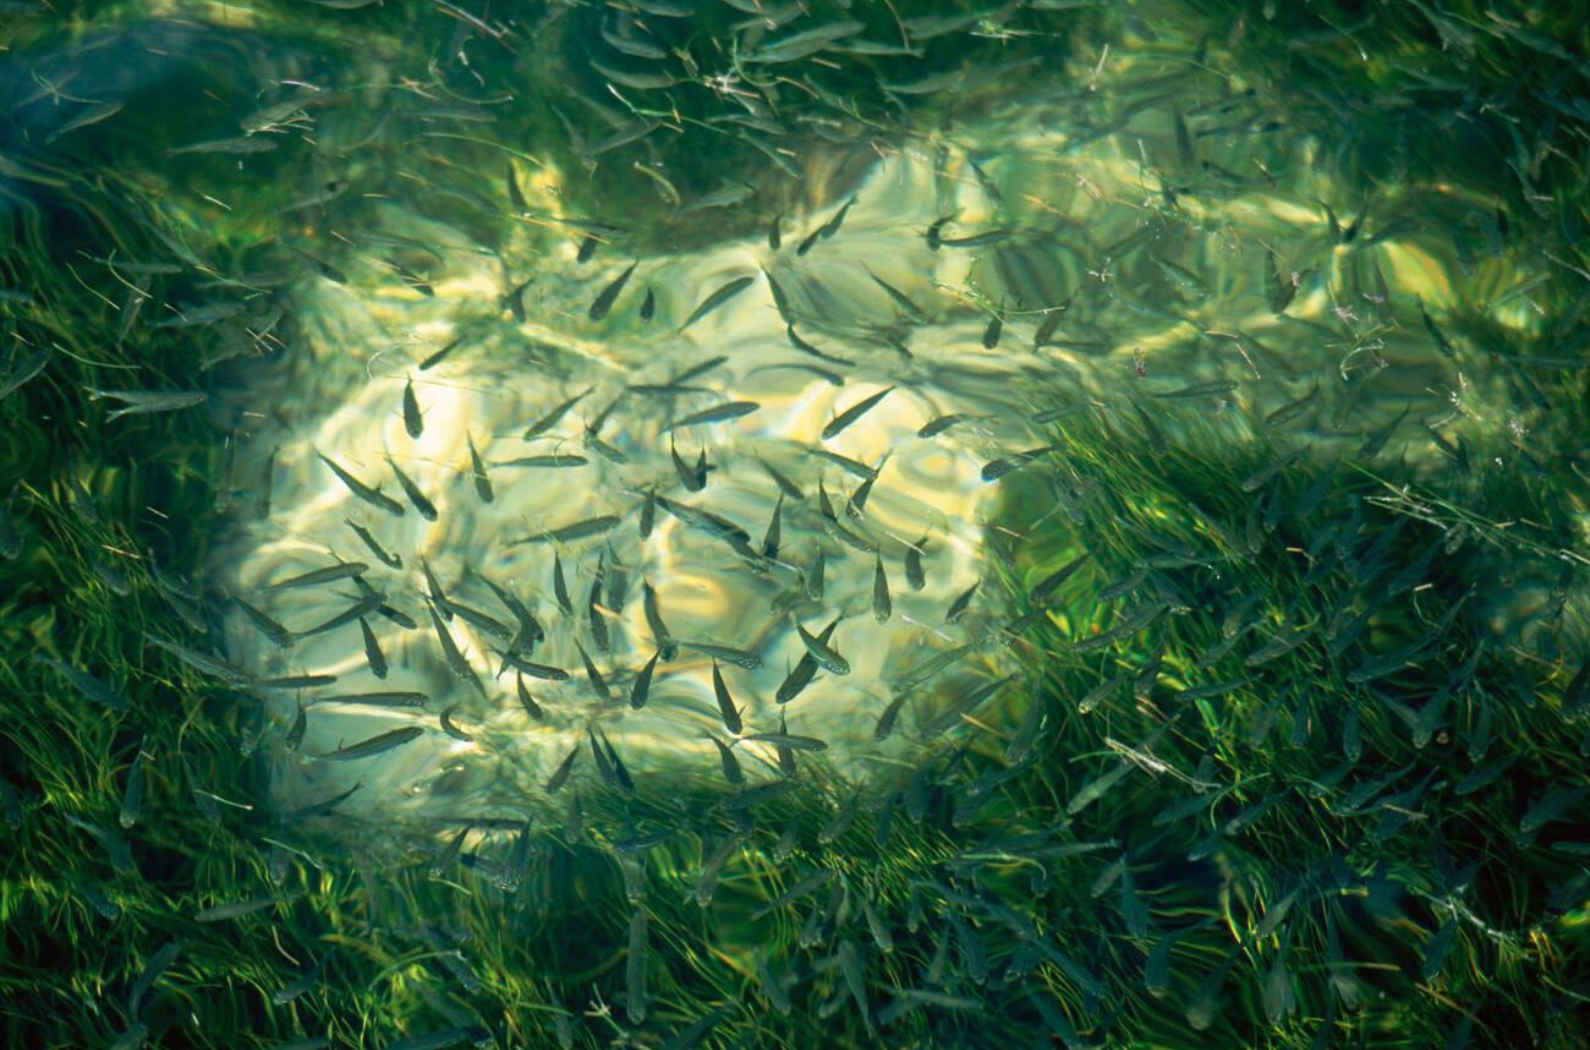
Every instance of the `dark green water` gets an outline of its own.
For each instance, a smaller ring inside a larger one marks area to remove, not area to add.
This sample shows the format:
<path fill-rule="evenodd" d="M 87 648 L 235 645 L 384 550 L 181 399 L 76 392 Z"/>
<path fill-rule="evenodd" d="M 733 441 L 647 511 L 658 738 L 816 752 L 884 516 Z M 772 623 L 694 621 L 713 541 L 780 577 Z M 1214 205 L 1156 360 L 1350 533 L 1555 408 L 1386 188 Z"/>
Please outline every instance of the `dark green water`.
<path fill-rule="evenodd" d="M 8 238 L 0 260 L 0 488 L 0 695 L 6 700 L 3 1027 L 13 1046 L 1579 1046 L 1586 1037 L 1587 479 L 1583 20 L 1536 8 L 1060 3 L 889 6 L 656 1 L 494 7 L 313 3 L 9 7 L 0 13 L 0 184 Z"/>

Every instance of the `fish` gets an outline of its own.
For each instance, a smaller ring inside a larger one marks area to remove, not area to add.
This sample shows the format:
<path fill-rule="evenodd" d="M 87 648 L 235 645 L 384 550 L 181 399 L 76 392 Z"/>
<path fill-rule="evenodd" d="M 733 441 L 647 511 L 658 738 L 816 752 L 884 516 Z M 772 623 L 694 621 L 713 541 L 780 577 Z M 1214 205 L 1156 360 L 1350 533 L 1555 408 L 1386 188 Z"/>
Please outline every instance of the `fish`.
<path fill-rule="evenodd" d="M 294 634 L 279 622 L 261 610 L 236 595 L 232 599 L 234 605 L 241 610 L 254 626 L 268 639 L 284 650 L 293 644 Z"/>
<path fill-rule="evenodd" d="M 670 435 L 670 456 L 677 475 L 685 489 L 690 492 L 699 492 L 703 490 L 706 484 L 705 472 L 694 468 L 679 456 L 675 442 Z M 704 457 L 704 448 L 701 453 Z"/>
<path fill-rule="evenodd" d="M 941 248 L 944 242 L 942 231 L 943 227 L 954 220 L 955 215 L 939 216 L 925 231 L 925 237 L 929 250 L 936 252 Z"/>
<path fill-rule="evenodd" d="M 1548 791 L 1532 803 L 1520 819 L 1518 827 L 1521 843 L 1531 841 L 1538 830 L 1550 823 L 1564 819 L 1566 812 L 1590 794 L 1590 787 L 1568 788 L 1564 787 Z"/>
<path fill-rule="evenodd" d="M 329 704 L 357 704 L 385 708 L 411 708 L 422 707 L 429 702 L 430 698 L 428 694 L 418 691 L 396 690 L 387 690 L 358 693 L 323 695 L 312 699 L 306 706 Z"/>
<path fill-rule="evenodd" d="M 1266 273 L 1268 289 L 1268 304 L 1272 312 L 1278 316 L 1283 314 L 1295 298 L 1303 275 L 1291 271 L 1289 267 L 1283 265 L 1278 254 L 1272 250 L 1268 255 Z"/>
<path fill-rule="evenodd" d="M 764 267 L 762 272 L 767 282 L 775 307 L 784 323 L 791 331 L 797 319 L 788 296 L 772 273 Z"/>
<path fill-rule="evenodd" d="M 761 547 L 761 554 L 768 559 L 777 559 L 781 541 L 781 514 L 784 497 L 782 490 L 776 501 Z"/>
<path fill-rule="evenodd" d="M 249 684 L 252 680 L 248 673 L 223 659 L 145 632 L 144 637 L 147 643 L 163 649 L 202 673 L 214 676 L 232 685 L 241 686 Z M 56 665 L 59 671 L 61 665 Z"/>
<path fill-rule="evenodd" d="M 491 504 L 494 499 L 494 492 L 484 464 L 476 447 L 473 443 L 472 435 L 466 433 L 466 440 L 471 462 L 471 477 L 478 497 L 482 503 Z"/>
<path fill-rule="evenodd" d="M 536 277 L 532 275 L 500 297 L 498 306 L 499 310 L 505 309 L 509 310 L 517 323 L 524 324 L 527 316 L 525 311 L 523 299 L 524 293 Z"/>
<path fill-rule="evenodd" d="M 808 652 L 822 668 L 836 675 L 847 675 L 852 670 L 849 662 L 834 648 L 829 644 L 828 639 L 838 623 L 837 619 L 820 635 L 814 636 L 799 623 L 795 624 L 799 637 Z"/>
<path fill-rule="evenodd" d="M 518 633 L 508 625 L 484 612 L 473 607 L 449 598 L 442 601 L 445 611 L 455 615 L 480 631 L 508 643 L 514 642 Z"/>
<path fill-rule="evenodd" d="M 314 453 L 321 459 L 356 497 L 373 506 L 399 517 L 404 516 L 405 508 L 395 500 L 381 493 L 380 488 L 372 488 L 360 481 L 316 448 Z"/>
<path fill-rule="evenodd" d="M 375 539 L 371 533 L 362 526 L 350 520 L 344 519 L 346 523 L 377 558 L 384 564 L 393 569 L 401 569 L 403 564 L 400 556 L 388 553 Z"/>
<path fill-rule="evenodd" d="M 982 682 L 974 688 L 955 697 L 935 718 L 927 733 L 928 738 L 937 737 L 960 723 L 964 718 L 972 713 L 986 700 L 1015 678 L 1016 674 L 1010 674 L 1003 677 Z"/>
<path fill-rule="evenodd" d="M 804 339 L 796 332 L 793 324 L 786 324 L 786 331 L 787 336 L 792 346 L 804 353 L 832 363 L 844 366 L 855 365 L 853 361 L 828 354 L 818 348 Z"/>
<path fill-rule="evenodd" d="M 583 438 L 585 446 L 593 450 L 615 465 L 623 465 L 629 462 L 628 455 L 620 449 L 600 437 L 597 427 L 587 425 Z"/>
<path fill-rule="evenodd" d="M 535 468 L 564 469 L 575 468 L 586 465 L 590 462 L 588 457 L 572 453 L 560 453 L 556 454 L 542 454 L 495 461 L 493 465 L 499 468 Z"/>
<path fill-rule="evenodd" d="M 277 211 L 278 216 L 323 205 L 335 200 L 348 190 L 351 184 L 348 180 L 336 179 L 326 183 L 317 190 L 291 201 Z"/>
<path fill-rule="evenodd" d="M 450 621 L 454 618 L 445 593 L 427 560 L 423 555 L 420 560 L 427 588 L 427 596 L 445 621 Z"/>
<path fill-rule="evenodd" d="M 663 653 L 658 649 L 644 666 L 633 682 L 630 695 L 630 705 L 632 709 L 639 710 L 645 705 L 649 696 L 649 690 L 657 664 Z"/>
<path fill-rule="evenodd" d="M 209 326 L 236 316 L 244 311 L 246 304 L 239 300 L 227 300 L 199 304 L 183 303 L 180 308 L 167 305 L 177 316 L 152 323 L 150 327 L 157 329 L 168 329 Z"/>
<path fill-rule="evenodd" d="M 745 778 L 739 763 L 731 748 L 709 732 L 706 737 L 713 742 L 719 752 L 721 766 L 725 779 L 732 785 L 739 786 L 744 784 Z"/>
<path fill-rule="evenodd" d="M 678 329 L 681 333 L 689 328 L 702 318 L 745 290 L 755 281 L 752 276 L 741 276 L 730 281 L 706 297 L 692 312 Z"/>
<path fill-rule="evenodd" d="M 944 623 L 952 624 L 958 621 L 968 609 L 971 601 L 980 585 L 979 579 L 964 591 L 952 601 L 946 613 Z"/>
<path fill-rule="evenodd" d="M 935 417 L 924 424 L 916 431 L 917 437 L 925 439 L 934 437 L 961 423 L 985 418 L 959 413 L 950 413 Z"/>
<path fill-rule="evenodd" d="M 813 679 L 819 667 L 817 659 L 809 652 L 805 652 L 776 691 L 776 701 L 780 704 L 786 704 L 795 699 Z M 837 617 L 817 638 L 825 644 L 839 621 Z"/>
<path fill-rule="evenodd" d="M 995 349 L 998 345 L 1002 336 L 1003 321 L 997 316 L 992 316 L 985 328 L 982 338 L 982 346 L 986 349 Z"/>
<path fill-rule="evenodd" d="M 424 427 L 423 418 L 413 387 L 412 376 L 405 385 L 402 401 L 402 412 L 406 431 L 410 437 L 417 440 L 422 436 Z"/>
<path fill-rule="evenodd" d="M 727 363 L 729 359 L 727 355 L 718 355 L 706 359 L 674 375 L 665 386 L 670 389 L 684 389 L 685 385 Z"/>
<path fill-rule="evenodd" d="M 631 1023 L 638 1026 L 644 1023 L 648 1014 L 645 981 L 645 955 L 648 943 L 647 926 L 647 913 L 644 908 L 637 908 L 630 922 L 628 948 L 626 962 L 626 1014 Z"/>
<path fill-rule="evenodd" d="M 1410 401 L 1401 413 L 1369 435 L 1357 451 L 1356 456 L 1363 459 L 1372 458 L 1377 455 L 1389 441 L 1396 429 L 1411 411 L 1413 405 Z"/>
<path fill-rule="evenodd" d="M 357 618 L 360 625 L 367 662 L 373 675 L 379 679 L 385 679 L 388 673 L 388 663 L 371 626 L 365 617 L 361 616 Z"/>
<path fill-rule="evenodd" d="M 874 729 L 874 739 L 879 742 L 886 740 L 891 734 L 899 714 L 910 695 L 907 691 L 902 690 L 897 692 L 882 712 Z"/>
<path fill-rule="evenodd" d="M 612 773 L 613 781 L 615 787 L 624 798 L 632 798 L 635 793 L 635 785 L 626 768 L 620 759 L 616 751 L 600 729 L 595 729 L 595 736 L 599 738 L 609 767 Z"/>
<path fill-rule="evenodd" d="M 656 299 L 654 291 L 648 287 L 638 312 L 640 319 L 644 322 L 648 322 L 652 320 L 655 314 Z"/>
<path fill-rule="evenodd" d="M 663 428 L 664 432 L 684 427 L 704 425 L 738 419 L 757 411 L 762 407 L 759 402 L 747 401 L 733 401 L 696 412 L 669 423 Z"/>
<path fill-rule="evenodd" d="M 284 897 L 265 897 L 211 906 L 200 910 L 191 916 L 194 922 L 206 924 L 232 920 L 274 907 L 291 903 L 297 896 Z"/>
<path fill-rule="evenodd" d="M 896 387 L 889 386 L 855 403 L 837 415 L 822 429 L 821 436 L 823 440 L 829 440 L 837 436 L 853 424 L 890 394 Z"/>
<path fill-rule="evenodd" d="M 427 606 L 438 641 L 448 668 L 458 678 L 475 681 L 479 685 L 472 669 L 443 620 L 439 608 L 446 600 L 438 601 L 433 599 Z"/>
<path fill-rule="evenodd" d="M 893 606 L 886 573 L 880 553 L 876 558 L 872 592 L 872 603 L 874 616 L 878 623 L 884 623 L 892 617 Z"/>
<path fill-rule="evenodd" d="M 877 479 L 875 475 L 861 482 L 848 498 L 846 506 L 846 513 L 852 518 L 858 522 L 862 520 L 867 500 Z"/>
<path fill-rule="evenodd" d="M 629 30 L 640 28 L 628 20 L 620 24 L 626 27 L 624 33 L 614 32 L 608 28 L 608 23 L 604 20 L 599 29 L 600 34 L 605 42 L 616 50 L 627 55 L 655 60 L 665 60 L 669 53 L 657 45 L 629 34 Z"/>
<path fill-rule="evenodd" d="M 824 593 L 825 553 L 820 547 L 816 552 L 810 565 L 802 574 L 803 589 L 808 599 L 815 602 L 821 602 Z"/>
<path fill-rule="evenodd" d="M 804 500 L 804 494 L 800 487 L 776 468 L 764 460 L 758 460 L 778 487 L 781 493 L 792 499 L 799 501 Z"/>
<path fill-rule="evenodd" d="M 115 711 L 126 711 L 130 705 L 125 695 L 95 676 L 35 650 L 33 657 L 34 661 L 50 666 L 70 682 L 85 699 Z"/>
<path fill-rule="evenodd" d="M 344 746 L 334 751 L 315 756 L 321 759 L 344 761 L 362 759 L 379 755 L 413 741 L 424 735 L 427 731 L 421 726 L 405 726 L 378 735 L 351 745 Z"/>
<path fill-rule="evenodd" d="M 660 197 L 668 204 L 677 209 L 682 202 L 682 198 L 676 186 L 656 167 L 651 164 L 637 160 L 632 163 L 632 169 L 652 180 L 656 187 Z"/>
<path fill-rule="evenodd" d="M 655 526 L 656 512 L 656 494 L 655 489 L 648 489 L 638 517 L 638 532 L 641 539 L 645 540 L 649 538 Z"/>
<path fill-rule="evenodd" d="M 386 459 L 401 487 L 422 518 L 430 523 L 438 520 L 438 510 L 417 486 L 397 465 L 387 453 Z"/>
<path fill-rule="evenodd" d="M 818 231 L 819 236 L 825 239 L 830 239 L 838 233 L 848 211 L 857 201 L 858 197 L 852 196 Z"/>
<path fill-rule="evenodd" d="M 338 675 L 306 673 L 259 679 L 255 679 L 252 684 L 255 688 L 268 689 L 285 689 L 300 690 L 332 685 L 338 681 Z"/>
<path fill-rule="evenodd" d="M 464 342 L 464 337 L 459 336 L 422 360 L 417 367 L 419 371 L 425 371 L 438 365 L 454 350 Z"/>
<path fill-rule="evenodd" d="M 864 266 L 869 276 L 886 294 L 908 320 L 915 324 L 923 324 L 928 319 L 921 309 L 908 297 L 894 286 L 880 278 L 868 268 Z"/>
<path fill-rule="evenodd" d="M 451 714 L 462 705 L 455 703 L 439 713 L 439 723 L 442 730 L 449 736 L 462 742 L 472 742 L 473 736 L 456 726 L 451 720 Z"/>
<path fill-rule="evenodd" d="M 1084 552 L 1045 577 L 1032 587 L 1028 599 L 1032 605 L 1042 605 L 1068 580 L 1086 564 L 1091 557 L 1091 552 Z M 1100 600 L 1105 600 L 1101 592 Z"/>
<path fill-rule="evenodd" d="M 974 248 L 985 247 L 1002 243 L 1008 240 L 1014 235 L 1012 230 L 996 228 L 966 237 L 958 238 L 939 237 L 939 244 L 944 247 Z"/>
<path fill-rule="evenodd" d="M 742 56 L 742 61 L 759 64 L 779 64 L 803 59 L 818 53 L 837 41 L 864 31 L 866 27 L 864 23 L 853 20 L 842 20 L 825 24 L 812 29 L 778 38 L 770 43 L 765 43 L 749 54 Z"/>
<path fill-rule="evenodd" d="M 114 421 L 128 415 L 161 413 L 193 407 L 205 403 L 209 395 L 203 391 L 153 390 L 117 390 L 94 387 L 86 387 L 91 401 L 108 397 L 123 402 L 123 407 L 112 410 L 106 416 L 107 421 Z"/>
<path fill-rule="evenodd" d="M 313 586 L 359 576 L 369 571 L 370 565 L 362 562 L 342 562 L 337 564 L 310 571 L 265 585 L 263 589 L 267 591 L 276 591 Z"/>
<path fill-rule="evenodd" d="M 594 391 L 594 385 L 556 405 L 525 431 L 520 440 L 530 441 L 549 431 L 559 423 L 573 407 Z"/>
<path fill-rule="evenodd" d="M 747 670 L 758 670 L 763 664 L 762 658 L 754 652 L 705 642 L 678 642 L 683 647 Z"/>
<path fill-rule="evenodd" d="M 656 499 L 660 506 L 685 524 L 698 528 L 729 541 L 738 548 L 750 547 L 750 536 L 743 528 L 714 513 L 658 495 Z"/>
<path fill-rule="evenodd" d="M 799 735 L 792 735 L 781 731 L 774 733 L 754 733 L 743 735 L 740 740 L 761 742 L 806 752 L 819 753 L 827 750 L 829 746 L 827 742 L 817 738 Z"/>
<path fill-rule="evenodd" d="M 564 758 L 547 782 L 545 789 L 549 795 L 556 794 L 568 780 L 581 751 L 581 747 L 577 744 L 568 756 Z"/>
<path fill-rule="evenodd" d="M 435 289 L 428 279 L 419 275 L 393 259 L 384 257 L 381 261 L 392 269 L 395 275 L 408 287 L 428 298 L 435 298 Z M 347 283 L 343 280 L 337 283 Z"/>
<path fill-rule="evenodd" d="M 846 382 L 845 377 L 836 372 L 813 365 L 802 363 L 775 363 L 756 367 L 750 371 L 752 375 L 771 370 L 787 370 L 804 372 L 815 376 L 836 387 L 843 386 Z"/>
<path fill-rule="evenodd" d="M 618 525 L 620 518 L 615 515 L 600 515 L 541 532 L 516 541 L 514 545 L 545 542 L 564 544 L 605 534 Z"/>
<path fill-rule="evenodd" d="M 1149 391 L 1149 396 L 1167 400 L 1190 399 L 1221 396 L 1236 390 L 1239 384 L 1232 380 L 1212 380 L 1169 391 Z"/>
<path fill-rule="evenodd" d="M 575 641 L 575 646 L 581 657 L 589 682 L 598 694 L 605 700 L 611 700 L 613 696 L 612 692 L 605 679 L 584 648 L 579 642 Z"/>
<path fill-rule="evenodd" d="M 563 571 L 559 554 L 555 550 L 552 575 L 553 579 L 553 588 L 555 600 L 565 614 L 572 614 L 572 603 Z"/>
<path fill-rule="evenodd" d="M 841 838 L 850 828 L 858 812 L 861 792 L 859 788 L 851 792 L 837 809 L 834 817 L 818 831 L 818 843 L 825 846 L 829 845 Z"/>
<path fill-rule="evenodd" d="M 257 136 L 240 136 L 229 138 L 202 141 L 182 147 L 169 148 L 165 151 L 167 156 L 175 156 L 199 153 L 247 154 L 261 153 L 275 150 L 279 143 L 274 139 Z"/>
<path fill-rule="evenodd" d="M 516 690 L 518 699 L 525 711 L 533 720 L 540 721 L 545 719 L 545 713 L 533 697 L 524 683 L 522 673 L 516 673 Z"/>
<path fill-rule="evenodd" d="M 715 657 L 712 662 L 712 682 L 721 717 L 728 731 L 737 735 L 743 731 L 743 725 L 739 712 L 734 703 L 723 678 Z"/>
<path fill-rule="evenodd" d="M 1422 323 L 1437 349 L 1442 355 L 1450 360 L 1455 360 L 1456 354 L 1454 346 L 1429 313 L 1421 298 L 1415 297 L 1420 310 Z"/>
<path fill-rule="evenodd" d="M 593 322 L 599 322 L 606 317 L 638 265 L 638 261 L 633 263 L 600 292 L 589 308 L 587 317 Z"/>
<path fill-rule="evenodd" d="M 808 447 L 806 451 L 839 466 L 847 472 L 862 480 L 875 478 L 891 453 L 887 451 L 877 466 L 872 466 L 849 457 L 818 447 Z"/>
<path fill-rule="evenodd" d="M 822 227 L 813 230 L 797 244 L 796 252 L 797 256 L 804 256 L 815 244 L 822 233 Z"/>
<path fill-rule="evenodd" d="M 672 660 L 677 650 L 677 645 L 662 619 L 656 589 L 647 581 L 643 581 L 643 606 L 645 619 L 659 649 L 659 655 L 665 660 Z"/>
<path fill-rule="evenodd" d="M 148 757 L 141 741 L 128 770 L 127 781 L 118 815 L 118 822 L 122 828 L 127 829 L 135 826 L 141 816 L 144 794 L 144 765 Z"/>
<path fill-rule="evenodd" d="M 183 941 L 173 938 L 147 957 L 142 971 L 129 989 L 126 1008 L 129 1016 L 136 1018 L 139 1014 L 143 999 L 155 982 L 175 961 L 184 948 Z M 140 1023 L 134 1022 L 133 1028 L 143 1027 Z M 128 1045 L 142 1045 L 141 1038 L 137 1043 Z"/>
<path fill-rule="evenodd" d="M 985 463 L 981 470 L 981 477 L 986 482 L 992 482 L 1037 459 L 1052 452 L 1059 450 L 1062 446 L 1057 443 L 1018 452 L 1008 457 L 995 459 Z"/>
<path fill-rule="evenodd" d="M 570 676 L 567 670 L 553 666 L 530 661 L 516 654 L 493 649 L 494 654 L 503 657 L 503 663 L 498 672 L 499 676 L 510 667 L 528 676 L 549 681 L 567 681 Z"/>

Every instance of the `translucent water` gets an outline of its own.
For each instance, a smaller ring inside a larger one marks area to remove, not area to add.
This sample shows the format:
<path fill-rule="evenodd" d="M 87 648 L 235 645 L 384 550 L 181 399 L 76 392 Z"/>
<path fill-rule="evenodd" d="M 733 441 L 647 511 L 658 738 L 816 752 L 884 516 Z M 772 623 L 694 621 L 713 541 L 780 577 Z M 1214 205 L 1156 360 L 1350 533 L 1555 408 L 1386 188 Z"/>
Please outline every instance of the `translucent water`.
<path fill-rule="evenodd" d="M 598 725 L 632 776 L 722 780 L 714 736 L 737 743 L 753 781 L 778 776 L 777 750 L 754 736 L 785 731 L 826 743 L 822 764 L 844 781 L 895 768 L 961 718 L 957 699 L 1017 667 L 1000 626 L 1015 614 L 991 584 L 953 625 L 943 622 L 954 598 L 990 576 L 985 535 L 998 520 L 1003 473 L 1054 442 L 1054 421 L 1100 414 L 1132 441 L 1158 442 L 1209 419 L 1233 439 L 1274 429 L 1307 460 L 1396 458 L 1435 473 L 1446 461 L 1413 419 L 1461 436 L 1532 425 L 1528 406 L 1508 407 L 1500 369 L 1461 370 L 1439 351 L 1455 263 L 1444 231 L 1398 218 L 1411 211 L 1491 219 L 1482 201 L 1413 174 L 1367 193 L 1324 165 L 1318 135 L 1277 126 L 1259 104 L 1200 71 L 1156 64 L 1149 49 L 1106 61 L 1093 81 L 1021 89 L 953 132 L 860 149 L 812 151 L 812 180 L 834 161 L 856 173 L 828 180 L 826 198 L 782 221 L 779 247 L 761 230 L 687 253 L 628 252 L 621 232 L 583 263 L 586 236 L 548 237 L 545 225 L 504 214 L 496 253 L 393 202 L 379 211 L 376 237 L 437 246 L 426 293 L 321 278 L 296 287 L 285 307 L 304 331 L 239 472 L 252 478 L 270 458 L 270 518 L 221 548 L 224 584 L 300 635 L 360 604 L 390 675 L 375 677 L 357 619 L 279 648 L 239 611 L 231 616 L 232 651 L 255 676 L 335 675 L 334 685 L 267 692 L 277 745 L 272 792 L 287 810 L 363 787 L 340 811 L 386 818 L 401 809 L 441 821 L 552 808 L 543 786 Z M 1489 313 L 1515 339 L 1538 328 L 1527 291 L 1542 284 L 1499 243 L 1482 264 L 1499 288 Z M 794 703 L 777 702 L 780 687 L 808 652 L 793 626 L 817 633 L 831 621 L 851 674 L 821 673 Z M 508 165 L 527 215 L 554 215 L 564 173 Z M 745 652 L 754 669 L 719 661 L 742 726 L 726 726 L 714 692 L 710 653 L 690 641 Z M 371 564 L 361 581 L 277 590 L 271 584 L 344 560 Z M 378 758 L 339 761 L 336 750 L 410 724 L 425 734 Z M 492 584 L 527 602 L 546 638 L 527 646 Z M 402 516 L 358 497 L 325 459 L 396 500 Z M 566 682 L 514 672 L 505 652 L 556 669 Z M 887 390 L 877 405 L 826 439 L 843 411 Z M 693 425 L 672 425 L 725 404 L 746 414 Z M 386 567 L 348 524 L 360 524 L 401 567 Z M 477 613 L 454 617 L 424 577 L 427 567 L 445 595 Z M 893 707 L 903 731 L 877 741 L 877 721 Z M 647 619 L 644 586 L 678 650 Z M 423 492 L 427 511 L 403 495 L 398 470 Z M 1032 462 L 1064 467 L 1064 442 Z M 924 573 L 920 591 L 905 580 L 908 554 Z M 599 766 L 585 757 L 574 782 L 599 779 Z M 637 682 L 658 652 L 641 711 Z M 776 510 L 782 541 L 763 549 Z M 377 592 L 404 622 L 375 611 Z M 571 605 L 559 608 L 554 563 Z M 392 692 L 425 699 L 395 708 Z M 538 714 L 517 698 L 522 679 Z"/>
<path fill-rule="evenodd" d="M 10 38 L 0 70 L 0 237 L 0 493 L 0 697 L 11 700 L 0 767 L 9 875 L 1 881 L 18 1045 L 769 1046 L 1280 1045 L 1581 1045 L 1588 671 L 1585 324 L 1583 49 L 1565 15 L 1450 0 L 1373 8 L 1030 0 L 991 7 L 647 0 L 545 5 L 259 3 L 0 8 Z"/>

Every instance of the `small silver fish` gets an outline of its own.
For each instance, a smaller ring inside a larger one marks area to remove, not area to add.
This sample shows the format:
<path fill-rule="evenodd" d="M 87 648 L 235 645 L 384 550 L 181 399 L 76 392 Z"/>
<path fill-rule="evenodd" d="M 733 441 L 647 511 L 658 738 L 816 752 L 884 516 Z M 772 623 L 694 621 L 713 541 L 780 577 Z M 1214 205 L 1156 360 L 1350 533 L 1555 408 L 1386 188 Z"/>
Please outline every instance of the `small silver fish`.
<path fill-rule="evenodd" d="M 838 435 L 858 420 L 891 393 L 896 387 L 889 386 L 857 402 L 836 416 L 823 428 L 821 435 L 823 440 L 828 440 Z"/>
<path fill-rule="evenodd" d="M 123 402 L 123 407 L 110 411 L 106 417 L 107 421 L 114 421 L 127 415 L 160 413 L 179 410 L 205 403 L 209 395 L 203 391 L 157 390 L 150 391 L 132 390 L 118 390 L 91 387 L 85 388 L 93 401 L 108 397 Z"/>
<path fill-rule="evenodd" d="M 402 401 L 402 409 L 405 428 L 411 438 L 417 439 L 422 436 L 424 424 L 422 414 L 414 390 L 411 376 L 405 386 Z"/>
<path fill-rule="evenodd" d="M 342 747 L 334 751 L 317 756 L 322 759 L 343 761 L 363 759 L 381 754 L 413 741 L 424 735 L 426 730 L 419 726 L 405 726 L 378 735 L 360 742 Z"/>

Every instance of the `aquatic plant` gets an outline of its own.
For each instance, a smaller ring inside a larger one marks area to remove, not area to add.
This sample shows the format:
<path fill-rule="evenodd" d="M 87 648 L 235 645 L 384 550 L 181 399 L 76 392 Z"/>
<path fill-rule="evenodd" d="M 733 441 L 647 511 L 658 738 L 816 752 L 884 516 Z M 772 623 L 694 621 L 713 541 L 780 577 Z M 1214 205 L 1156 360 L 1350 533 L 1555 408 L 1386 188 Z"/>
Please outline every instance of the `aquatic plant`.
<path fill-rule="evenodd" d="M 9 1044 L 374 1045 L 1063 1045 L 1578 1044 L 1584 1039 L 1585 587 L 1582 117 L 1573 102 L 1583 44 L 1534 13 L 1415 3 L 1359 24 L 1341 12 L 1046 3 L 913 12 L 761 11 L 724 3 L 675 20 L 639 0 L 632 7 L 544 6 L 515 21 L 458 4 L 187 9 L 183 20 L 79 7 L 58 21 L 16 13 L 3 182 L 5 516 L 0 519 L 0 693 L 5 699 L 2 1006 Z M 372 742 L 369 757 L 298 764 L 384 733 L 338 737 L 305 674 L 371 675 L 359 618 L 299 641 L 321 619 L 362 607 L 365 576 L 418 625 L 406 635 L 365 609 L 393 683 L 454 687 L 453 742 L 434 703 L 415 722 L 469 754 L 511 757 L 534 718 L 489 678 L 484 642 L 521 654 L 516 596 L 551 590 L 547 551 L 567 552 L 575 616 L 547 596 L 532 610 L 560 667 L 605 623 L 630 691 L 657 637 L 641 595 L 592 588 L 598 548 L 656 577 L 669 630 L 686 573 L 742 591 L 699 617 L 780 658 L 818 652 L 781 620 L 764 636 L 746 613 L 803 582 L 764 550 L 779 486 L 751 457 L 760 451 L 797 480 L 782 547 L 831 550 L 830 599 L 867 641 L 837 647 L 875 690 L 766 703 L 778 683 L 720 663 L 748 728 L 831 742 L 781 777 L 776 743 L 739 745 L 746 785 L 698 730 L 721 718 L 709 665 L 656 671 L 646 729 L 680 733 L 651 753 L 639 734 L 585 731 L 594 683 L 555 710 L 580 777 L 549 793 L 547 765 L 502 763 L 399 808 L 409 742 Z M 581 467 L 502 467 L 485 438 L 513 444 L 586 383 L 664 385 L 722 352 L 736 360 L 689 378 L 717 396 L 547 423 L 548 455 L 584 455 Z M 838 414 L 893 384 L 834 443 L 880 475 L 855 517 L 844 503 L 866 479 L 809 453 Z M 380 560 L 341 520 L 349 509 L 406 568 L 353 573 L 306 546 Z M 506 539 L 510 493 L 526 517 L 512 586 L 473 553 Z M 907 613 L 972 653 L 911 667 Z M 505 474 L 580 469 L 589 510 L 554 515 L 560 490 Z M 950 500 L 916 591 L 904 585 L 924 504 Z M 599 442 L 631 456 L 657 483 L 625 493 Z M 404 508 L 402 524 L 337 477 L 314 449 Z M 639 544 L 650 489 L 673 546 Z M 1462 141 L 1489 143 L 1502 164 L 1455 164 Z M 835 481 L 832 519 L 813 506 L 816 475 Z M 869 558 L 826 526 L 889 545 Z M 397 468 L 437 511 L 433 534 Z M 898 607 L 875 617 L 877 571 Z M 344 578 L 266 589 L 316 569 Z"/>

